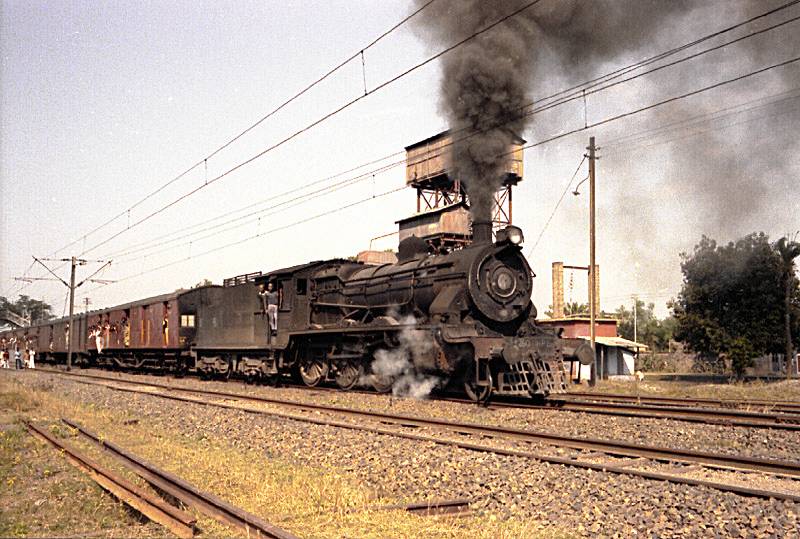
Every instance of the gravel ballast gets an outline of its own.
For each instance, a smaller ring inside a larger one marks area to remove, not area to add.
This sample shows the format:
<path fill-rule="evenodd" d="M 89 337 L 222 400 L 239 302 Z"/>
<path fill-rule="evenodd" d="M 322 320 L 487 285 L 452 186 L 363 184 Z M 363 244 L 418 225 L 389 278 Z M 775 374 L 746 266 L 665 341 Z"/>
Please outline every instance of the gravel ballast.
<path fill-rule="evenodd" d="M 22 373 L 30 380 L 47 379 L 52 391 L 67 398 L 122 412 L 128 420 L 132 415 L 141 422 L 197 440 L 221 437 L 233 446 L 256 450 L 271 458 L 339 470 L 370 486 L 379 494 L 408 501 L 469 497 L 479 500 L 473 506 L 490 518 L 532 518 L 573 530 L 577 536 L 594 537 L 699 537 L 797 537 L 800 511 L 796 503 L 741 497 L 705 488 L 657 482 L 448 447 L 398 438 L 162 399 L 86 385 L 58 375 Z M 372 409 L 506 425 L 579 436 L 624 439 L 645 443 L 798 460 L 800 437 L 790 432 L 690 424 L 668 420 L 604 417 L 588 414 L 542 410 L 485 409 L 448 402 L 400 400 L 377 395 L 311 392 L 294 388 L 278 389 L 184 379 L 175 380 L 163 377 L 135 376 L 135 380 L 230 391 Z"/>

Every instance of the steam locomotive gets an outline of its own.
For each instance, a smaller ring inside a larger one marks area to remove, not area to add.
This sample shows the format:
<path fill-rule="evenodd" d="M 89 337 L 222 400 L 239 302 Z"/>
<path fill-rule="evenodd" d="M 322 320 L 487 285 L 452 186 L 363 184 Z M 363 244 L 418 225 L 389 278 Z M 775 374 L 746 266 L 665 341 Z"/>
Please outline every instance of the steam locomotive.
<path fill-rule="evenodd" d="M 382 392 L 391 390 L 401 379 L 431 377 L 441 385 L 458 386 L 471 398 L 480 402 L 493 394 L 511 396 L 543 396 L 566 391 L 562 341 L 554 331 L 535 325 L 536 311 L 531 299 L 533 273 L 521 251 L 522 231 L 513 225 L 499 231 L 493 242 L 491 223 L 474 223 L 472 244 L 445 253 L 431 253 L 427 244 L 414 235 L 399 242 L 398 263 L 375 266 L 339 259 L 312 262 L 263 274 L 249 274 L 225 280 L 223 285 L 204 286 L 75 316 L 71 332 L 66 319 L 45 322 L 0 334 L 5 343 L 21 343 L 36 350 L 41 359 L 65 360 L 71 336 L 78 363 L 126 368 L 148 367 L 181 371 L 192 370 L 207 376 L 238 376 L 275 381 L 293 375 L 310 387 L 329 381 L 344 389 L 367 384 Z M 277 332 L 269 331 L 265 307 L 257 290 L 269 283 L 278 291 Z M 587 351 L 569 352 L 580 357 Z"/>

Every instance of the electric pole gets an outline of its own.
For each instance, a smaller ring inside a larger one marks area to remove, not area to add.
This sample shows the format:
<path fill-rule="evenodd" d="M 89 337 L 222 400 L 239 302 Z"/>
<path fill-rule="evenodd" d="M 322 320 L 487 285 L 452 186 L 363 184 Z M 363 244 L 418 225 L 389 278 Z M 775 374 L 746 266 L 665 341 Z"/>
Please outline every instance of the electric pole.
<path fill-rule="evenodd" d="M 67 344 L 67 365 L 66 370 L 69 371 L 71 370 L 74 336 L 73 320 L 74 312 L 75 273 L 76 265 L 78 263 L 85 264 L 86 260 L 77 260 L 74 256 L 70 258 L 71 266 L 71 272 L 69 288 L 69 308 Z"/>
<path fill-rule="evenodd" d="M 596 283 L 595 236 L 596 232 L 595 225 L 595 164 L 596 156 L 595 137 L 591 136 L 589 140 L 589 144 L 588 148 L 590 195 L 590 247 L 589 276 L 590 288 L 589 292 L 590 324 L 590 343 L 593 355 L 593 362 L 591 367 L 590 380 L 590 385 L 595 386 L 597 378 L 596 330 L 595 326 L 596 320 Z M 600 375 L 602 379 L 602 373 Z"/>
<path fill-rule="evenodd" d="M 632 298 L 634 303 L 633 305 L 634 327 L 634 332 L 633 334 L 634 338 L 634 342 L 638 342 L 637 335 L 637 326 L 638 321 L 637 317 L 638 305 L 638 296 L 633 294 Z M 637 350 L 638 352 L 638 347 Z"/>
<path fill-rule="evenodd" d="M 106 284 L 113 282 L 108 280 L 92 279 L 95 275 L 111 264 L 111 260 L 106 262 L 88 278 L 85 279 L 76 285 L 76 265 L 85 265 L 91 261 L 71 256 L 73 257 L 60 259 L 42 258 L 33 257 L 35 262 L 37 262 L 45 268 L 56 279 L 44 278 L 19 278 L 19 280 L 29 281 L 38 280 L 57 280 L 69 288 L 69 314 L 67 326 L 68 330 L 66 335 L 67 343 L 67 365 L 66 370 L 71 370 L 75 331 L 73 327 L 74 309 L 74 301 L 75 289 L 87 282 L 96 282 Z M 69 284 L 46 265 L 43 261 L 50 261 L 69 262 L 71 267 Z M 101 260 L 95 260 L 94 262 L 104 262 Z M 89 302 L 87 297 L 87 311 Z"/>

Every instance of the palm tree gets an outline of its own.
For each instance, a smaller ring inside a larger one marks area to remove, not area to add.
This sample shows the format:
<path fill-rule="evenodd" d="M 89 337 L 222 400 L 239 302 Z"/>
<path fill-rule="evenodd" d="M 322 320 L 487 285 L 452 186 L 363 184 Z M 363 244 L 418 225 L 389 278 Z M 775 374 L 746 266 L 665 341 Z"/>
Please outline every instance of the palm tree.
<path fill-rule="evenodd" d="M 566 316 L 585 315 L 589 315 L 589 308 L 588 304 L 575 302 L 566 302 L 564 311 Z"/>
<path fill-rule="evenodd" d="M 785 285 L 785 295 L 784 299 L 785 313 L 785 345 L 786 377 L 791 378 L 792 348 L 790 317 L 790 310 L 791 288 L 793 283 L 794 271 L 794 259 L 800 256 L 800 243 L 795 241 L 791 241 L 786 237 L 782 237 L 776 242 L 775 249 L 781 258 L 782 262 L 783 277 Z"/>

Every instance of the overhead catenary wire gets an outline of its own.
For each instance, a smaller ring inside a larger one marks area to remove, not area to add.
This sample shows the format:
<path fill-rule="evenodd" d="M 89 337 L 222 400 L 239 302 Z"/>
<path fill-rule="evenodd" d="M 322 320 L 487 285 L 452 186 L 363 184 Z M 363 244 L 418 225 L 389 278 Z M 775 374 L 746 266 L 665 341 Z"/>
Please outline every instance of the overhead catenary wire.
<path fill-rule="evenodd" d="M 749 34 L 703 50 L 693 54 L 668 63 L 620 80 L 615 80 L 601 86 L 597 85 L 589 91 L 583 91 L 578 93 L 574 93 L 555 102 L 540 106 L 524 114 L 524 116 L 528 116 L 539 113 L 576 100 L 582 99 L 587 95 L 591 95 L 634 80 L 661 70 L 670 67 L 680 64 L 698 57 L 721 49 L 728 46 L 781 27 L 792 22 L 800 21 L 800 15 L 760 30 L 754 31 Z M 589 127 L 585 120 L 584 128 Z"/>
<path fill-rule="evenodd" d="M 237 171 L 336 115 L 342 112 L 363 99 L 387 87 L 444 55 L 485 33 L 522 12 L 537 4 L 543 0 L 533 0 L 509 14 L 475 32 L 463 39 L 374 87 L 367 92 L 354 98 L 337 108 L 327 113 L 298 130 L 274 143 L 266 148 L 178 197 L 170 202 L 139 219 L 129 226 L 113 234 L 107 238 L 82 251 L 81 256 L 108 243 L 131 229 L 136 227 L 209 186 Z"/>
<path fill-rule="evenodd" d="M 536 143 L 528 144 L 521 147 L 523 149 L 527 149 L 543 145 L 565 137 L 570 136 L 600 126 L 649 110 L 714 89 L 758 75 L 778 68 L 787 66 L 800 61 L 800 56 L 783 61 L 728 79 L 694 90 L 669 98 L 651 104 L 637 109 L 610 117 L 588 124 L 588 126 L 578 128 L 552 136 Z M 512 154 L 510 152 L 506 152 L 503 156 Z"/>
<path fill-rule="evenodd" d="M 707 36 L 698 40 L 696 40 L 690 44 L 685 44 L 687 45 L 682 46 L 682 48 L 686 47 L 692 44 L 698 43 L 716 35 L 719 35 L 727 31 L 730 31 L 730 29 L 735 28 L 747 23 L 775 12 L 781 9 L 785 9 L 785 8 L 798 3 L 797 1 L 793 1 L 795 2 L 790 2 L 780 7 L 752 18 L 737 24 L 737 25 L 732 26 L 714 33 L 709 36 Z M 670 51 L 666 52 L 668 53 L 663 53 L 654 57 L 650 58 L 659 58 L 664 56 L 664 55 L 669 53 Z M 640 62 L 636 64 L 631 64 L 633 65 L 628 68 L 634 67 L 641 64 L 641 62 Z M 587 124 L 584 128 L 585 129 L 591 128 L 592 126 Z M 621 72 L 623 70 L 617 70 L 614 72 L 612 72 L 612 74 Z M 593 80 L 600 80 L 608 76 L 604 76 Z M 557 94 L 553 94 L 556 95 L 562 94 L 566 91 L 562 91 Z M 445 53 L 447 51 L 441 51 L 440 55 Z M 391 155 L 397 155 L 403 152 L 399 152 Z M 559 136 L 567 136 L 567 134 L 563 134 Z M 543 98 L 543 100 L 547 100 L 549 98 Z M 674 49 L 672 51 L 680 49 L 678 48 Z M 645 74 L 645 73 L 638 75 L 641 76 Z M 628 79 L 625 80 L 632 80 L 632 78 Z M 539 111 L 533 111 L 535 112 L 533 113 L 537 112 Z M 502 21 L 498 21 L 498 23 L 500 22 Z M 749 37 L 751 36 L 747 36 L 745 37 Z M 387 83 L 389 82 L 391 81 L 387 81 Z M 597 90 L 595 91 L 599 91 L 601 90 Z M 531 5 L 534 3 L 529 4 Z M 741 37 L 739 40 L 742 39 Z M 675 63 L 671 64 L 674 65 Z M 525 7 L 529 7 L 529 5 L 528 6 Z M 429 61 L 431 60 L 430 58 Z M 621 68 L 624 69 L 626 68 Z"/>
<path fill-rule="evenodd" d="M 530 257 L 535 250 L 553 218 L 557 210 L 570 188 L 587 157 L 585 154 L 584 154 L 570 179 L 566 184 L 564 190 L 559 198 L 545 224 L 533 245 L 529 251 L 527 256 Z"/>
<path fill-rule="evenodd" d="M 710 40 L 789 8 L 800 3 L 800 0 L 793 0 L 749 18 L 668 50 L 619 68 L 610 72 L 560 91 L 538 101 L 546 101 L 577 90 L 576 94 L 585 99 L 584 91 L 594 87 L 605 81 L 612 80 L 643 67 L 688 49 L 699 44 Z M 539 102 L 535 101 L 524 106 L 526 108 Z M 758 34 L 750 34 L 744 38 L 752 37 Z"/>
<path fill-rule="evenodd" d="M 363 57 L 363 53 L 370 49 L 437 0 L 430 0 L 418 8 L 355 52 L 294 94 L 244 129 L 193 164 L 182 172 L 113 217 L 59 249 L 53 254 L 61 251 L 94 233 L 115 221 L 182 178 L 201 165 L 207 167 L 208 161 L 230 146 L 257 127 L 320 84 L 359 56 Z"/>
<path fill-rule="evenodd" d="M 592 90 L 590 94 L 596 93 L 671 66 L 688 61 L 697 57 L 752 37 L 775 29 L 800 19 L 800 17 L 795 17 L 765 28 L 751 32 L 747 35 L 723 43 L 669 63 L 624 79 L 613 82 Z M 617 77 L 625 70 L 633 66 L 650 64 L 656 59 L 660 59 L 684 49 L 689 46 L 706 40 L 713 36 L 717 36 L 736 28 L 798 3 L 800 0 L 795 0 L 780 7 L 761 14 L 694 41 L 664 52 L 622 69 L 615 70 L 608 76 Z M 540 107 L 524 114 L 526 116 L 536 114 L 576 99 L 576 95 L 574 95 Z M 460 139 L 451 141 L 447 146 L 475 135 L 479 132 L 471 132 Z M 599 77 L 589 82 L 595 82 L 608 77 Z M 584 90 L 578 97 L 585 97 L 586 93 Z M 585 118 L 584 128 L 588 127 Z M 558 95 L 564 93 L 563 91 L 552 95 Z M 209 181 L 199 187 L 205 187 Z M 210 181 L 216 181 L 219 177 Z"/>
<path fill-rule="evenodd" d="M 164 189 L 178 181 L 201 165 L 205 167 L 206 180 L 207 184 L 208 160 L 212 158 L 270 118 L 304 95 L 359 56 L 363 59 L 365 51 L 369 50 L 436 1 L 437 0 L 428 0 L 428 1 L 348 57 L 284 101 L 259 119 L 183 171 L 160 186 L 155 190 L 111 218 L 52 252 L 49 256 L 53 256 L 73 245 L 83 240 L 85 242 L 86 238 L 116 221 L 121 217 L 128 216 L 128 228 L 130 228 L 130 211 L 164 190 Z M 31 283 L 23 283 L 17 292 L 18 294 Z M 33 266 L 31 266 L 22 275 L 26 276 Z M 60 269 L 64 264 L 55 268 Z M 87 252 L 84 248 L 83 254 Z"/>
<path fill-rule="evenodd" d="M 577 133 L 629 117 L 654 108 L 683 99 L 772 70 L 800 61 L 800 56 L 755 70 L 750 72 L 666 99 L 631 111 L 606 118 L 584 127 L 577 128 L 524 146 L 526 148 L 538 147 Z M 173 261 L 161 266 L 119 279 L 118 282 L 127 280 L 183 262 L 195 257 L 200 256 L 238 245 L 269 233 L 295 226 L 323 216 L 331 214 L 388 194 L 405 189 L 404 186 L 373 197 L 368 197 L 357 202 L 338 208 L 264 232 L 254 235 L 233 243 L 225 244 L 199 254 Z"/>
<path fill-rule="evenodd" d="M 770 10 L 713 33 L 665 52 L 616 70 L 607 75 L 593 79 L 587 83 L 573 87 L 576 88 L 583 86 L 592 87 L 586 85 L 607 79 L 609 77 L 616 77 L 638 67 L 648 64 L 685 49 L 689 47 L 740 27 L 760 19 L 797 4 L 800 0 L 794 0 L 792 1 Z M 381 86 L 388 84 L 400 77 L 428 62 L 471 39 L 482 32 L 486 31 L 512 17 L 537 3 L 538 0 L 526 5 L 486 28 L 466 38 L 460 42 L 432 57 L 421 64 L 413 67 L 408 71 L 384 83 Z M 364 49 L 365 50 L 379 41 L 389 33 L 404 23 L 423 9 L 432 3 L 428 2 L 416 11 L 382 35 L 377 38 Z M 715 47 L 711 50 L 716 50 L 722 47 L 749 37 L 768 31 L 791 21 L 784 21 L 784 22 L 766 29 L 762 29 L 747 36 L 744 36 L 733 41 Z M 360 50 L 343 63 L 333 69 L 326 75 L 323 78 L 327 76 L 347 62 L 358 56 L 360 54 Z M 710 51 L 707 50 L 687 58 L 682 59 L 677 62 L 672 62 L 669 66 L 693 58 L 701 54 L 704 54 Z M 643 73 L 636 76 L 614 83 L 614 85 L 631 80 L 647 73 Z M 552 95 L 551 98 L 570 91 L 570 88 Z M 209 183 L 208 179 L 201 187 L 202 188 L 221 177 L 218 177 L 211 180 Z M 199 161 L 195 166 L 200 164 L 207 163 L 208 156 L 203 160 Z M 124 233 L 127 230 L 133 226 L 129 224 L 127 228 L 120 231 L 117 235 Z M 85 250 L 80 254 L 84 254 L 100 245 L 93 246 L 93 247 Z M 600 89 L 596 89 L 590 93 L 595 93 L 611 86 L 607 86 Z M 351 104 L 361 98 L 372 92 L 367 92 L 366 94 L 352 101 Z M 580 95 L 581 98 L 585 97 L 585 89 Z M 189 196 L 198 190 L 198 189 L 184 195 Z M 152 214 L 139 222 L 141 222 L 153 216 Z M 556 105 L 555 103 L 547 105 L 548 108 Z M 243 166 L 251 161 L 249 160 L 239 166 Z M 235 168 L 223 174 L 226 175 L 234 170 Z M 303 90 L 295 96 L 295 98 L 302 94 Z M 269 114 L 258 122 L 259 123 L 269 116 Z M 562 104 L 566 101 L 562 100 L 557 103 Z M 308 88 L 312 87 L 316 83 L 312 83 Z M 129 212 L 132 207 L 122 213 Z M 373 92 L 380 88 L 380 86 L 373 90 Z M 666 66 L 662 66 L 656 69 L 661 69 Z M 265 152 L 270 150 L 272 148 L 267 148 Z M 259 156 L 265 154 L 262 151 Z M 236 136 L 241 136 L 245 132 Z M 85 238 L 88 234 L 82 236 Z M 543 98 L 546 100 L 550 98 Z M 138 203 L 133 206 L 139 205 Z M 134 226 L 138 223 L 134 223 Z"/>
<path fill-rule="evenodd" d="M 525 149 L 541 146 L 559 139 L 572 135 L 619 120 L 646 111 L 717 88 L 775 69 L 789 65 L 800 60 L 800 56 L 743 74 L 733 78 L 722 81 L 651 104 L 629 112 L 623 113 L 589 124 L 584 127 L 577 128 L 522 147 Z M 566 189 L 556 205 L 556 210 L 566 193 Z M 550 222 L 549 218 L 544 227 L 546 229 Z M 534 252 L 532 248 L 528 256 Z"/>
<path fill-rule="evenodd" d="M 303 95 L 354 59 L 372 47 L 411 19 L 435 1 L 430 0 L 359 50 L 332 68 L 244 130 L 213 151 L 208 155 L 168 182 L 161 187 L 111 219 L 55 251 L 53 255 L 85 238 L 119 218 L 129 213 L 132 209 L 184 176 L 201 164 L 207 166 L 208 159 L 214 156 L 253 129 Z M 620 69 L 608 75 L 594 79 L 590 83 L 603 79 L 611 75 L 622 73 L 637 66 L 644 65 L 702 42 L 785 9 L 800 2 L 800 0 L 793 0 L 782 5 L 694 41 L 688 43 L 656 56 Z M 586 85 L 585 83 L 555 94 L 552 97 Z M 521 12 L 537 2 L 533 2 L 520 9 Z"/>

